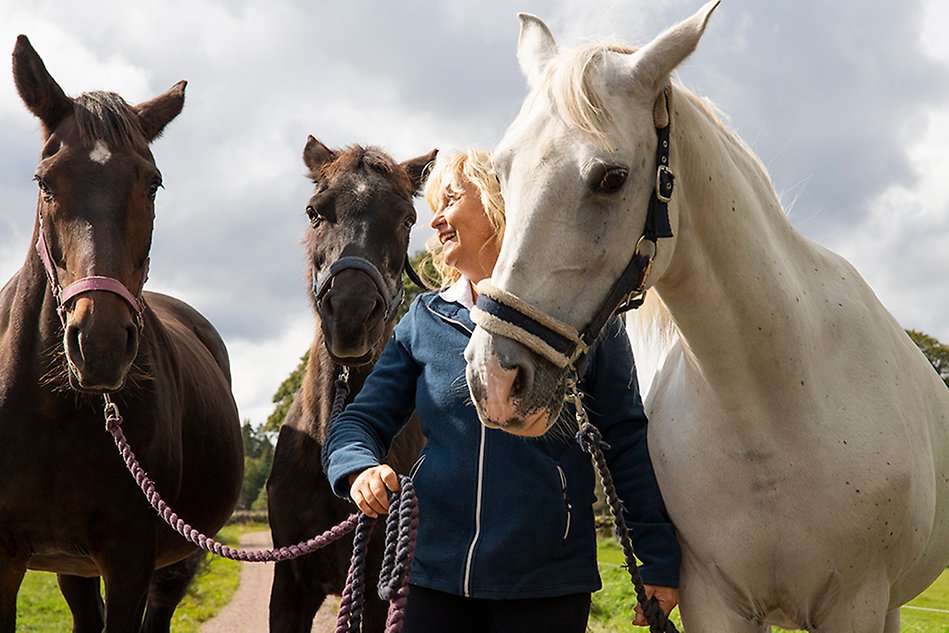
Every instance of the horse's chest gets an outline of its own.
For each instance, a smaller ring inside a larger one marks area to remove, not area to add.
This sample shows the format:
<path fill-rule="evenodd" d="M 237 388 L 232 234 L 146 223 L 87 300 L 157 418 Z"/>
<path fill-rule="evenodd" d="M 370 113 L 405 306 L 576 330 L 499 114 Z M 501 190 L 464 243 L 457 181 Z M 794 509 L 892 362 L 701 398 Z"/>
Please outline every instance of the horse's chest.
<path fill-rule="evenodd" d="M 858 433 L 838 416 L 831 425 L 817 422 L 802 411 L 789 414 L 764 410 L 750 402 L 741 410 L 724 411 L 708 404 L 699 405 L 685 396 L 674 402 L 658 403 L 650 416 L 650 450 L 666 504 L 686 549 L 699 565 L 724 576 L 719 586 L 739 586 L 753 594 L 782 595 L 793 587 L 798 591 L 820 590 L 833 574 L 862 575 L 880 556 L 895 557 L 918 550 L 922 507 L 908 490 L 913 468 L 892 443 L 880 440 L 878 434 Z"/>
<path fill-rule="evenodd" d="M 97 535 L 115 531 L 116 527 L 130 520 L 150 519 L 151 510 L 122 461 L 112 439 L 99 424 L 95 415 L 74 417 L 44 416 L 40 410 L 30 414 L 4 410 L 0 434 L 0 530 L 21 535 L 35 552 L 52 551 L 73 554 L 83 550 L 85 542 Z M 154 464 L 153 472 L 164 479 L 173 474 L 163 465 Z"/>

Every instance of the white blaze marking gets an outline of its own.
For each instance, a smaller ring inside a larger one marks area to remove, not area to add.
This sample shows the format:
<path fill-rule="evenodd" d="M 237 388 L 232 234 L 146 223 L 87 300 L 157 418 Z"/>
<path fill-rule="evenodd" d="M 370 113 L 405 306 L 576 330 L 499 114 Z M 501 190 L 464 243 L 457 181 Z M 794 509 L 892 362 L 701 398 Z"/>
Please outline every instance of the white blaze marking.
<path fill-rule="evenodd" d="M 104 142 L 98 139 L 89 155 L 90 160 L 99 164 L 103 165 L 107 163 L 111 157 L 111 152 Z"/>

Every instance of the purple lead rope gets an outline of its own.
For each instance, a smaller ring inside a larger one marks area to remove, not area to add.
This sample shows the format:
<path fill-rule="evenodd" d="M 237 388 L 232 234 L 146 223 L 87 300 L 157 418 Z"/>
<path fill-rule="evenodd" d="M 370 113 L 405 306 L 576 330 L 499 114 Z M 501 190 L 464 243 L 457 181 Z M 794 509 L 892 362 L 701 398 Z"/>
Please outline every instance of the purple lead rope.
<path fill-rule="evenodd" d="M 337 633 L 359 632 L 364 597 L 364 583 L 366 546 L 374 520 L 362 514 L 352 514 L 344 521 L 319 535 L 291 546 L 255 551 L 232 548 L 205 535 L 180 518 L 163 500 L 127 442 L 121 427 L 123 420 L 116 405 L 105 395 L 105 427 L 111 435 L 129 471 L 151 505 L 162 519 L 183 538 L 204 550 L 225 558 L 245 562 L 274 562 L 288 560 L 314 552 L 338 540 L 355 529 L 354 548 L 351 566 L 343 592 L 337 624 Z M 408 580 L 412 564 L 418 521 L 418 504 L 410 477 L 400 476 L 401 492 L 390 495 L 390 510 L 386 527 L 386 548 L 378 587 L 380 598 L 390 602 L 385 633 L 398 633 L 402 631 L 406 601 L 409 589 Z"/>
<path fill-rule="evenodd" d="M 121 427 L 123 420 L 116 405 L 105 396 L 106 402 L 105 409 L 106 429 L 113 437 L 121 455 L 129 471 L 151 505 L 165 522 L 186 540 L 207 551 L 222 557 L 245 562 L 273 562 L 287 560 L 311 553 L 328 545 L 353 531 L 359 518 L 359 514 L 353 514 L 340 524 L 331 528 L 320 535 L 294 545 L 268 550 L 250 551 L 228 547 L 203 534 L 180 518 L 166 503 L 157 491 L 154 483 L 141 466 L 126 439 Z"/>

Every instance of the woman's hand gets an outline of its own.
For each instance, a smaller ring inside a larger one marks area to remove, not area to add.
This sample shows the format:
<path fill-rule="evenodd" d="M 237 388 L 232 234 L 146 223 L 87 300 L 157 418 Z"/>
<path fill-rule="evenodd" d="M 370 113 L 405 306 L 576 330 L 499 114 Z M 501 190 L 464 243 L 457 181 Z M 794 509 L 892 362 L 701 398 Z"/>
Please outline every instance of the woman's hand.
<path fill-rule="evenodd" d="M 646 584 L 644 587 L 648 597 L 655 597 L 666 615 L 668 615 L 678 602 L 678 592 L 677 588 L 651 585 Z M 633 625 L 640 626 L 650 626 L 638 604 L 635 608 L 635 617 L 633 621 Z"/>
<path fill-rule="evenodd" d="M 382 464 L 349 476 L 349 482 L 351 486 L 350 497 L 364 514 L 372 518 L 376 518 L 380 515 L 387 514 L 389 508 L 388 491 L 398 492 L 400 488 L 397 474 L 388 465 Z"/>

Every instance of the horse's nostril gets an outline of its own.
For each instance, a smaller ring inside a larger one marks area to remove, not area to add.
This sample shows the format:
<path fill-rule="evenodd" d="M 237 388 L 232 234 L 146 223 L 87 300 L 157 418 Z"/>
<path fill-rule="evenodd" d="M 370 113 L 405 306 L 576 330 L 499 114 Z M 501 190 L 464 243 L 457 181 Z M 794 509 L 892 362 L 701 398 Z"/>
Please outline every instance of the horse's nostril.
<path fill-rule="evenodd" d="M 377 319 L 382 320 L 385 312 L 385 304 L 381 297 L 377 297 L 373 304 L 368 316 L 367 321 L 372 322 Z"/>
<path fill-rule="evenodd" d="M 533 384 L 534 372 L 533 368 L 527 363 L 524 364 L 517 362 L 509 364 L 501 362 L 500 364 L 502 369 L 513 373 L 510 395 L 512 399 L 517 399 L 523 396 L 529 392 Z"/>
<path fill-rule="evenodd" d="M 82 360 L 82 351 L 79 328 L 70 324 L 66 330 L 66 349 L 68 357 L 73 364 L 80 365 Z"/>
<path fill-rule="evenodd" d="M 334 318 L 334 311 L 333 300 L 334 298 L 332 294 L 327 294 L 318 305 L 319 312 L 323 320 L 327 322 L 332 322 Z"/>
<path fill-rule="evenodd" d="M 136 356 L 138 343 L 139 331 L 136 325 L 133 324 L 126 327 L 126 357 L 129 358 Z"/>

